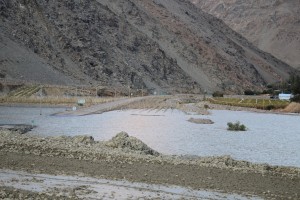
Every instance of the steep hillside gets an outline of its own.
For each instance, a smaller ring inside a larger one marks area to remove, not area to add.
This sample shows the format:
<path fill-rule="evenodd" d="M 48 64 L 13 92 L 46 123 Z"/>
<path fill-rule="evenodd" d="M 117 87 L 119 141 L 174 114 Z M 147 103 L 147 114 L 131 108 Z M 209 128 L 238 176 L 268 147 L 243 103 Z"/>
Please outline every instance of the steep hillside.
<path fill-rule="evenodd" d="M 261 49 L 274 55 L 285 62 L 294 67 L 300 69 L 300 0 L 223 0 L 190 0 L 205 11 L 221 19 L 233 29 L 241 34 Z"/>
<path fill-rule="evenodd" d="M 8 77 L 29 80 L 32 73 L 23 73 L 28 70 L 33 71 L 38 68 L 44 73 L 48 69 L 50 79 L 59 82 L 62 78 L 68 84 L 81 83 L 79 84 L 107 85 L 113 87 L 130 87 L 134 89 L 143 88 L 161 91 L 165 93 L 225 90 L 229 92 L 238 92 L 248 88 L 258 89 L 267 83 L 278 81 L 287 78 L 292 70 L 289 66 L 268 54 L 257 49 L 246 40 L 226 26 L 223 22 L 203 12 L 186 0 L 150 0 L 93 0 L 89 1 L 71 0 L 56 1 L 52 0 L 0 0 L 0 33 L 1 38 L 0 43 L 6 48 L 1 48 L 1 73 Z M 18 60 L 12 51 L 17 45 L 21 50 L 15 51 L 31 61 L 25 62 Z M 37 80 L 44 81 L 40 76 L 34 76 Z M 59 74 L 57 81 L 53 73 Z M 17 69 L 11 70 L 12 65 Z M 29 53 L 21 53 L 25 50 Z"/>

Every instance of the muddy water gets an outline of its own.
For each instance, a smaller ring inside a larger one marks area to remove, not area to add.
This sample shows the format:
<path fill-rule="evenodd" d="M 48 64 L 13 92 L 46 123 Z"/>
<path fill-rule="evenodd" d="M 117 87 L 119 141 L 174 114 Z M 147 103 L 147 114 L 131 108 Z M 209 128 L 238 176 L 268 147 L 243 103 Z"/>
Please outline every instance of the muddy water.
<path fill-rule="evenodd" d="M 176 186 L 169 186 L 139 183 L 134 183 L 127 181 L 118 181 L 103 179 L 90 178 L 86 177 L 64 176 L 62 175 L 58 176 L 42 174 L 32 174 L 20 171 L 0 170 L 0 186 L 12 187 L 16 189 L 20 189 L 25 190 L 42 193 L 54 193 L 63 196 L 72 197 L 73 194 L 82 199 L 200 199 L 206 199 L 223 200 L 227 199 L 232 200 L 239 200 L 262 199 L 258 197 L 243 196 L 236 194 L 227 194 L 218 192 L 202 190 L 193 190 L 193 189 Z"/>
<path fill-rule="evenodd" d="M 210 111 L 213 113 L 208 116 L 188 115 L 176 110 L 159 111 L 139 110 L 114 111 L 98 115 L 92 115 L 76 117 L 61 117 L 51 116 L 52 113 L 58 112 L 64 110 L 63 108 L 43 108 L 40 116 L 40 108 L 4 107 L 0 107 L 0 124 L 13 123 L 30 123 L 39 126 L 30 133 L 45 136 L 70 135 L 91 135 L 97 140 L 108 140 L 120 131 L 126 131 L 131 135 L 140 139 L 154 149 L 164 154 L 195 155 L 203 156 L 224 155 L 231 155 L 234 159 L 244 160 L 261 163 L 268 163 L 274 165 L 295 166 L 300 167 L 300 115 L 286 115 L 257 113 L 236 111 Z M 226 130 L 227 126 L 227 122 L 234 122 L 238 120 L 249 128 L 247 132 L 230 132 Z M 210 125 L 193 124 L 187 121 L 190 117 L 197 118 L 208 118 L 216 123 Z"/>

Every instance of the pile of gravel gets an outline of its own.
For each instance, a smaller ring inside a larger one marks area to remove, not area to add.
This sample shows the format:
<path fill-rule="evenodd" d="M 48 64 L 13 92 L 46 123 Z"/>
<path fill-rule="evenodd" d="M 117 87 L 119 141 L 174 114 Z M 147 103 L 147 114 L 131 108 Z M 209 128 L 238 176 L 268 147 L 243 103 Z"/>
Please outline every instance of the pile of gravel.
<path fill-rule="evenodd" d="M 140 140 L 134 137 L 130 136 L 125 132 L 120 132 L 110 140 L 105 143 L 106 146 L 114 148 L 128 149 L 130 150 L 137 151 L 141 152 L 141 154 L 158 156 L 159 154 L 159 153 L 149 147 L 144 143 Z"/>

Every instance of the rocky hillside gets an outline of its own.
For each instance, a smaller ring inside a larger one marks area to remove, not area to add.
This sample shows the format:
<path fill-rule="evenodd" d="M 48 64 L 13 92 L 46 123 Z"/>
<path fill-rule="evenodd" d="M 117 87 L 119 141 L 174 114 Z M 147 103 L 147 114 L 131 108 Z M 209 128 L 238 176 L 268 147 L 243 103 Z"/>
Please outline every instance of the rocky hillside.
<path fill-rule="evenodd" d="M 187 0 L 92 0 L 88 1 L 76 0 L 0 0 L 0 73 L 2 78 L 13 79 L 19 79 L 49 83 L 106 85 L 112 87 L 130 87 L 134 89 L 145 88 L 165 93 L 192 92 L 223 90 L 230 92 L 241 92 L 246 88 L 257 89 L 268 83 L 286 79 L 292 71 L 291 67 L 270 55 L 259 50 L 238 34 L 230 29 L 221 21 L 203 12 Z"/>
<path fill-rule="evenodd" d="M 208 0 L 190 0 L 205 11 L 223 20 L 230 27 L 241 34 L 261 49 L 274 55 L 285 62 L 294 67 L 300 69 L 300 0 Z"/>

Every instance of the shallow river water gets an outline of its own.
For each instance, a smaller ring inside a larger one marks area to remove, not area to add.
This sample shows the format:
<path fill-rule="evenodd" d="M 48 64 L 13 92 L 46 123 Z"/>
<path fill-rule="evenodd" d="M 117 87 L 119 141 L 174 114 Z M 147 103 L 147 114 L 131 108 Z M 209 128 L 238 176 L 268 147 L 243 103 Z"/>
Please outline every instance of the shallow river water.
<path fill-rule="evenodd" d="M 203 190 L 194 190 L 190 188 L 186 188 L 172 185 L 168 186 L 164 185 L 158 185 L 142 183 L 135 183 L 123 180 L 116 181 L 116 180 L 99 179 L 86 177 L 58 175 L 32 174 L 26 172 L 18 171 L 4 170 L 0 169 L 0 186 L 12 187 L 18 189 L 26 190 L 35 192 L 54 193 L 61 196 L 63 200 L 63 195 L 68 196 L 74 192 L 80 199 L 116 199 L 120 200 L 135 199 L 187 199 L 210 200 L 260 200 L 261 198 L 254 196 L 246 196 L 235 194 L 228 194 L 215 191 Z"/>
<path fill-rule="evenodd" d="M 274 165 L 295 166 L 300 167 L 300 115 L 288 115 L 257 113 L 240 111 L 219 111 L 215 110 L 211 111 L 211 115 L 206 116 L 194 115 L 188 115 L 177 110 L 155 111 L 157 110 L 135 110 L 115 111 L 109 112 L 99 115 L 91 115 L 75 117 L 64 117 L 52 116 L 51 114 L 65 110 L 62 108 L 43 108 L 15 107 L 2 107 L 0 109 L 0 124 L 32 124 L 38 126 L 29 134 L 34 134 L 44 136 L 73 135 L 91 135 L 97 140 L 107 140 L 111 138 L 119 132 L 124 131 L 130 135 L 138 138 L 157 151 L 167 154 L 209 156 L 220 155 L 229 155 L 238 160 L 245 160 L 258 163 L 268 163 Z M 248 130 L 245 132 L 231 132 L 226 130 L 227 126 L 227 122 L 235 122 L 239 121 L 247 126 Z M 211 119 L 215 123 L 211 125 L 195 124 L 187 121 L 190 117 L 197 118 L 206 118 Z"/>

